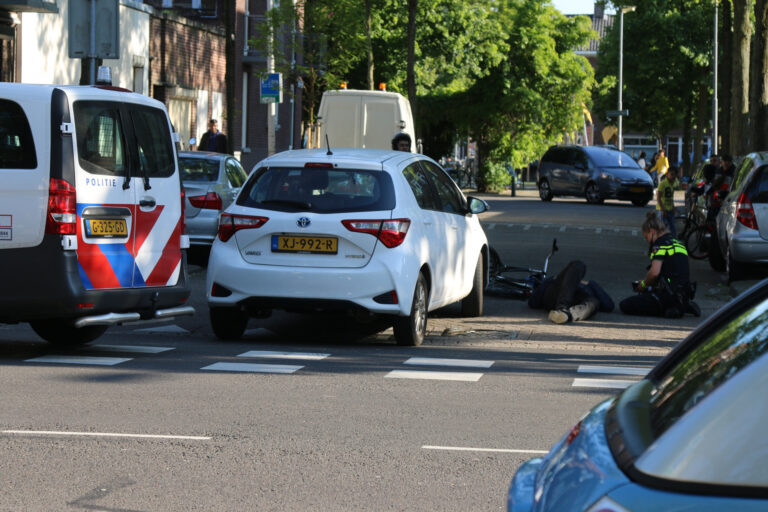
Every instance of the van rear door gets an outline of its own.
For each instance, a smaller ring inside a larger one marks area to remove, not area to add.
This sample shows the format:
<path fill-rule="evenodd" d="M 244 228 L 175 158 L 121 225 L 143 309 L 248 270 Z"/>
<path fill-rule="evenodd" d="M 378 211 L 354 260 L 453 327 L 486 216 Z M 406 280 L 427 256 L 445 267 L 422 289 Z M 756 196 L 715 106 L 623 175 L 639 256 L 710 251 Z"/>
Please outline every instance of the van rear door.
<path fill-rule="evenodd" d="M 75 101 L 74 106 L 77 141 L 77 168 L 76 175 L 78 227 L 78 260 L 81 279 L 86 289 L 103 289 L 171 285 L 177 282 L 181 260 L 180 244 L 181 224 L 180 183 L 176 166 L 169 122 L 164 110 L 125 101 Z"/>
<path fill-rule="evenodd" d="M 40 92 L 27 94 L 28 99 L 20 88 L 14 89 L 14 100 L 9 99 L 10 91 L 0 87 L 0 249 L 35 247 L 42 242 L 45 229 L 48 201 L 49 177 L 49 154 L 44 151 L 50 136 L 48 118 L 50 114 L 50 95 L 45 102 Z M 31 127 L 36 127 L 34 139 Z"/>

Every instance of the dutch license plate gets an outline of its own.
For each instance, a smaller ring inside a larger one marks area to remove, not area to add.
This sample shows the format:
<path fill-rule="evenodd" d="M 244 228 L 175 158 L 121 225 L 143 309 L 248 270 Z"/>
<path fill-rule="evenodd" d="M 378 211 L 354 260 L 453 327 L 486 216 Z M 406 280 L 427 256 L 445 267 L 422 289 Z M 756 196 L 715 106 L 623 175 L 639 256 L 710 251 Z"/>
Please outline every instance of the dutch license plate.
<path fill-rule="evenodd" d="M 643 187 L 630 187 L 630 191 L 632 192 L 639 193 L 645 192 L 647 190 Z"/>
<path fill-rule="evenodd" d="M 86 226 L 86 236 L 91 237 L 109 238 L 116 237 L 127 237 L 127 222 L 123 219 L 86 219 L 85 228 Z"/>
<path fill-rule="evenodd" d="M 272 235 L 272 252 L 303 252 L 312 253 L 337 254 L 338 241 L 336 237 L 301 236 L 281 235 Z"/>

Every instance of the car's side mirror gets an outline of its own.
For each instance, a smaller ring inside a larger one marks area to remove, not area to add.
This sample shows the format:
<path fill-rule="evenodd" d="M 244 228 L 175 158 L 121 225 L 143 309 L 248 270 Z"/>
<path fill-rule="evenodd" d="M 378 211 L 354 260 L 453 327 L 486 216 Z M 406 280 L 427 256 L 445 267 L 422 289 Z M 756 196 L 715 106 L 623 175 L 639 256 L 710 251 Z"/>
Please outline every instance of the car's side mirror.
<path fill-rule="evenodd" d="M 477 214 L 482 213 L 489 210 L 489 205 L 483 200 L 469 195 L 468 200 L 468 205 L 469 213 Z"/>

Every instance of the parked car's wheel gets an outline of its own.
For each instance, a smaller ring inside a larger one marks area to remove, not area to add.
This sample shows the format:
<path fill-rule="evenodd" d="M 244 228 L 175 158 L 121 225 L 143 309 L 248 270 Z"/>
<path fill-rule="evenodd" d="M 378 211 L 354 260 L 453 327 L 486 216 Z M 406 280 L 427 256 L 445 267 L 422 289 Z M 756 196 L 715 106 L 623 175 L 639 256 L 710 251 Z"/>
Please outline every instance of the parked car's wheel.
<path fill-rule="evenodd" d="M 238 308 L 228 307 L 212 307 L 210 310 L 210 317 L 211 325 L 215 335 L 220 339 L 225 340 L 236 340 L 241 338 L 247 325 L 249 316 Z"/>
<path fill-rule="evenodd" d="M 600 195 L 599 187 L 596 183 L 592 182 L 587 185 L 585 192 L 585 197 L 588 203 L 593 204 L 602 204 L 604 200 Z"/>
<path fill-rule="evenodd" d="M 469 295 L 462 299 L 461 304 L 462 316 L 467 317 L 477 317 L 482 315 L 483 311 L 484 273 L 484 258 L 482 252 L 478 259 L 473 280 L 473 287 Z"/>
<path fill-rule="evenodd" d="M 711 268 L 716 271 L 721 272 L 726 270 L 726 262 L 718 241 L 714 236 L 710 241 L 708 254 L 708 258 Z"/>
<path fill-rule="evenodd" d="M 394 333 L 397 344 L 403 346 L 417 346 L 421 344 L 426 334 L 428 299 L 429 293 L 426 280 L 421 272 L 419 274 L 414 291 L 410 315 L 406 317 L 395 317 L 393 324 Z"/>
<path fill-rule="evenodd" d="M 636 199 L 631 201 L 634 206 L 642 207 L 646 206 L 649 202 L 651 200 L 647 199 Z"/>
<path fill-rule="evenodd" d="M 726 263 L 726 269 L 728 277 L 728 282 L 730 283 L 744 278 L 744 274 L 743 267 L 739 263 L 734 260 L 729 245 L 726 249 L 726 255 L 725 259 Z"/>
<path fill-rule="evenodd" d="M 43 339 L 52 344 L 59 346 L 76 346 L 85 344 L 90 342 L 101 336 L 107 329 L 108 325 L 97 325 L 81 327 L 75 327 L 72 320 L 57 319 L 59 320 L 41 320 L 30 322 L 31 328 Z"/>
<path fill-rule="evenodd" d="M 542 179 L 539 183 L 539 193 L 541 200 L 546 201 L 551 201 L 553 198 L 553 194 L 551 190 L 550 185 L 546 179 Z"/>

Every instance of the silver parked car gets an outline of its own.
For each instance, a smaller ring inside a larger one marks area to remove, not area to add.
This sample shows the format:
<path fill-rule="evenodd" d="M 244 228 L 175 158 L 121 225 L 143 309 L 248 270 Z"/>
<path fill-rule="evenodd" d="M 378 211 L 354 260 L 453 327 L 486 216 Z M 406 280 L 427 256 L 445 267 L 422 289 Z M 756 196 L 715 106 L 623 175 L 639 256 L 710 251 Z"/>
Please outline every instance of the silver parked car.
<path fill-rule="evenodd" d="M 179 152 L 179 165 L 186 196 L 185 213 L 186 231 L 192 245 L 210 246 L 216 236 L 218 229 L 218 219 L 220 212 L 232 203 L 247 178 L 247 174 L 237 159 L 230 155 L 210 152 Z"/>
<path fill-rule="evenodd" d="M 716 219 L 717 236 L 720 248 L 725 258 L 729 281 L 744 278 L 745 264 L 752 263 L 768 263 L 768 152 L 747 154 L 736 172 L 729 192 L 724 199 Z"/>

